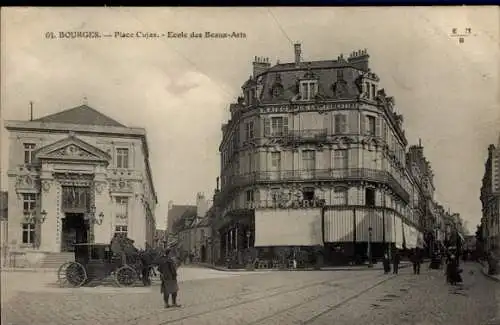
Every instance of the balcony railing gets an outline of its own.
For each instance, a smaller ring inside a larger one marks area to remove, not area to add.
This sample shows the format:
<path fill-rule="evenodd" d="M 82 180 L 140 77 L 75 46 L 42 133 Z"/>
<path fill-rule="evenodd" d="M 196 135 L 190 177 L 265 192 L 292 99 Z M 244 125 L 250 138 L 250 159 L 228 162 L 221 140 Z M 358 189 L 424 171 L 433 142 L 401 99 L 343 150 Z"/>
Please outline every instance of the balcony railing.
<path fill-rule="evenodd" d="M 392 175 L 385 171 L 363 168 L 347 168 L 343 169 L 326 169 L 302 170 L 261 171 L 232 176 L 227 178 L 222 189 L 221 196 L 225 196 L 225 194 L 237 188 L 260 183 L 274 183 L 312 180 L 313 181 L 340 181 L 361 180 L 382 183 L 386 184 L 391 187 L 396 194 L 402 198 L 405 202 L 409 202 L 409 195 L 406 191 L 397 181 Z"/>

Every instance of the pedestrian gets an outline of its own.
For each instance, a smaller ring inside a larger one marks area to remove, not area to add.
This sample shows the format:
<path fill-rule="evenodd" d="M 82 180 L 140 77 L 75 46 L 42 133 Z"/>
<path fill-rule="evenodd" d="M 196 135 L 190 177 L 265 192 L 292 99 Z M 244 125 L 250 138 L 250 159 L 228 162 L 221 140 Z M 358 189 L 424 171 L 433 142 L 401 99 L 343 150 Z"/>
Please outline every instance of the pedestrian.
<path fill-rule="evenodd" d="M 415 275 L 420 274 L 421 258 L 420 253 L 418 249 L 414 249 L 412 250 L 411 261 L 413 265 L 413 271 Z"/>
<path fill-rule="evenodd" d="M 177 295 L 179 290 L 177 280 L 177 268 L 175 264 L 170 255 L 170 249 L 166 249 L 164 256 L 159 260 L 159 270 L 161 278 L 161 291 L 164 300 L 165 308 L 174 307 L 181 307 L 177 302 Z M 169 305 L 169 299 L 170 295 L 172 299 L 172 305 Z"/>
<path fill-rule="evenodd" d="M 395 249 L 393 256 L 393 274 L 398 274 L 400 260 L 400 256 L 398 251 L 396 250 Z"/>
<path fill-rule="evenodd" d="M 459 267 L 457 257 L 453 254 L 449 257 L 448 263 L 446 269 L 446 274 L 447 282 L 451 284 L 451 285 L 455 285 L 462 282 L 462 278 L 460 274 L 463 271 L 459 269 Z"/>
<path fill-rule="evenodd" d="M 390 264 L 390 260 L 387 252 L 386 254 L 385 252 L 383 260 L 384 274 L 386 274 L 390 273 L 391 269 Z"/>

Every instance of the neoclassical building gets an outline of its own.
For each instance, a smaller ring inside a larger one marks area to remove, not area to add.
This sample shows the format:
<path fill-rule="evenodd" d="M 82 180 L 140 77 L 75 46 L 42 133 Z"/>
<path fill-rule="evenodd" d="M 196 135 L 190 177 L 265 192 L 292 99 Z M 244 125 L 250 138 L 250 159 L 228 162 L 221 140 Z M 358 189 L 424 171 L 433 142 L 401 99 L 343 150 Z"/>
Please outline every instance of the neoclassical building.
<path fill-rule="evenodd" d="M 126 235 L 135 241 L 135 245 L 140 248 L 153 243 L 155 230 L 155 208 L 157 201 L 149 159 L 149 150 L 145 130 L 141 128 L 129 128 L 85 105 L 30 121 L 6 121 L 5 125 L 10 135 L 8 205 L 9 212 L 8 239 L 10 246 L 20 251 L 53 252 L 72 251 L 72 243 L 94 242 L 108 244 L 115 233 Z"/>
<path fill-rule="evenodd" d="M 253 64 L 253 75 L 242 85 L 243 94 L 236 103 L 230 105 L 231 119 L 222 126 L 220 188 L 217 192 L 215 202 L 218 216 L 216 226 L 220 233 L 222 255 L 252 246 L 269 251 L 276 247 L 307 247 L 324 246 L 327 258 L 335 259 L 336 252 L 351 256 L 365 256 L 369 242 L 374 255 L 379 256 L 390 247 L 416 246 L 420 231 L 418 216 L 415 212 L 416 182 L 406 168 L 406 151 L 407 141 L 403 128 L 403 117 L 396 112 L 394 99 L 388 96 L 381 87 L 379 77 L 369 69 L 369 56 L 366 50 L 357 51 L 345 58 L 342 54 L 335 60 L 304 62 L 301 58 L 301 44 L 295 44 L 295 62 L 272 65 L 267 58 L 256 58 Z"/>

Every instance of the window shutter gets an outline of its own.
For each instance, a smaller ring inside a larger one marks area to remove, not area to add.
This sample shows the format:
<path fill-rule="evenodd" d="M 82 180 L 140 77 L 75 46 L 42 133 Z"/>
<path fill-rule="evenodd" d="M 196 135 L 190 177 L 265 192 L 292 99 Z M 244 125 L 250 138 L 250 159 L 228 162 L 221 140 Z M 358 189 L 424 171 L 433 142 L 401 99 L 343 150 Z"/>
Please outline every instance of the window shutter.
<path fill-rule="evenodd" d="M 289 121 L 288 117 L 283 117 L 283 134 L 286 135 L 288 134 L 289 126 Z"/>
<path fill-rule="evenodd" d="M 336 134 L 340 133 L 340 115 L 335 115 L 334 118 L 334 134 Z"/>
<path fill-rule="evenodd" d="M 254 137 L 258 138 L 262 137 L 261 136 L 260 129 L 261 131 L 260 122 L 261 122 L 260 119 L 256 118 L 258 119 L 254 120 Z"/>
<path fill-rule="evenodd" d="M 270 119 L 266 117 L 264 119 L 263 117 L 264 129 L 264 136 L 266 137 L 270 136 L 271 131 L 270 128 Z"/>
<path fill-rule="evenodd" d="M 344 133 L 347 133 L 347 115 L 340 115 L 342 116 L 341 121 L 342 119 L 342 131 L 340 132 Z"/>
<path fill-rule="evenodd" d="M 375 119 L 375 136 L 380 137 L 381 135 L 381 118 L 377 116 Z"/>

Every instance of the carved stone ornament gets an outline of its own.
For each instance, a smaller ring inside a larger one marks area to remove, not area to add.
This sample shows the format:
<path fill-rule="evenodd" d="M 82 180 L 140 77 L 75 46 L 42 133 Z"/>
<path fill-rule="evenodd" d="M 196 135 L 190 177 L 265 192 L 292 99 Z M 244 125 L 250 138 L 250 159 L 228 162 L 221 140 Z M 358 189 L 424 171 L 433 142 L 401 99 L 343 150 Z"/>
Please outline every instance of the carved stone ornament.
<path fill-rule="evenodd" d="M 51 181 L 47 180 L 42 180 L 42 188 L 44 192 L 48 192 L 50 189 L 51 185 Z"/>
<path fill-rule="evenodd" d="M 106 184 L 103 182 L 97 182 L 95 185 L 95 189 L 98 194 L 101 194 Z"/>
<path fill-rule="evenodd" d="M 22 175 L 17 177 L 16 186 L 17 189 L 36 189 L 36 181 L 34 177 L 30 175 Z"/>
<path fill-rule="evenodd" d="M 110 187 L 110 191 L 117 192 L 130 192 L 131 190 L 131 184 L 129 180 L 126 180 L 122 178 L 118 179 L 116 179 L 111 181 Z"/>
<path fill-rule="evenodd" d="M 89 152 L 86 151 L 73 144 L 71 144 L 69 145 L 54 152 L 52 155 L 60 157 L 85 158 L 95 158 L 95 156 Z"/>

